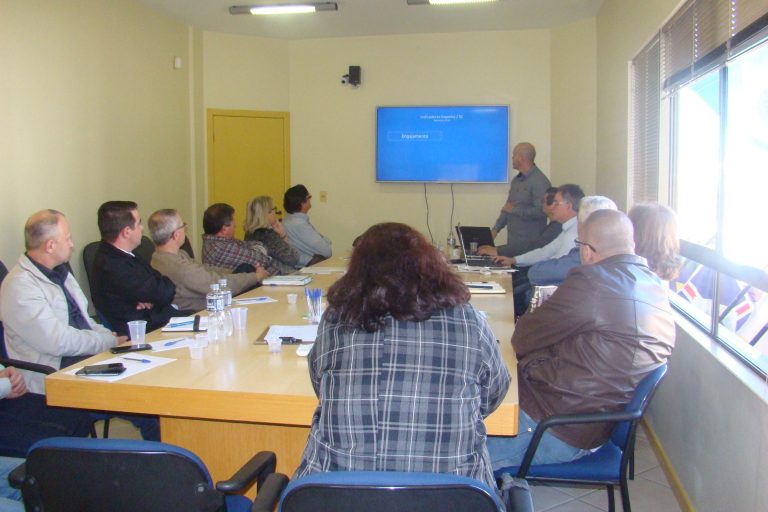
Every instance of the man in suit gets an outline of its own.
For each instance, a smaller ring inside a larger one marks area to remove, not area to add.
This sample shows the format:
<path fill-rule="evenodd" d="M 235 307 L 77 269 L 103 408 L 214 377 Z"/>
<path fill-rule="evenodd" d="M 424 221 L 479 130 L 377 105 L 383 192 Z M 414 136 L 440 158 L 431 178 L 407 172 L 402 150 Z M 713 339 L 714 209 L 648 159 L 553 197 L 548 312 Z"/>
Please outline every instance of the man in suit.
<path fill-rule="evenodd" d="M 149 263 L 131 252 L 140 245 L 143 232 L 143 227 L 135 201 L 110 201 L 101 205 L 98 211 L 98 224 L 102 239 L 95 256 L 93 267 L 94 274 L 92 296 L 96 308 L 107 320 L 113 329 L 120 334 L 128 333 L 127 322 L 133 320 L 146 320 L 148 332 L 165 325 L 172 316 L 178 315 L 178 311 L 171 305 L 176 291 L 172 281 L 152 268 Z"/>

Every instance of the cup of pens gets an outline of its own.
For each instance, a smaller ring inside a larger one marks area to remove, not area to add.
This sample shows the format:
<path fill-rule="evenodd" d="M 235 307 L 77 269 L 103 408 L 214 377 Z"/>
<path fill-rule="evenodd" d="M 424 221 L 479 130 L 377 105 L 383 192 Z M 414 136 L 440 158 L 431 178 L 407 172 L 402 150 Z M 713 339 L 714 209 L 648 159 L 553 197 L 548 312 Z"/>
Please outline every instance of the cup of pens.
<path fill-rule="evenodd" d="M 322 289 L 318 288 L 305 288 L 305 296 L 307 301 L 308 313 L 308 321 L 314 324 L 319 323 L 323 313 L 322 298 Z"/>

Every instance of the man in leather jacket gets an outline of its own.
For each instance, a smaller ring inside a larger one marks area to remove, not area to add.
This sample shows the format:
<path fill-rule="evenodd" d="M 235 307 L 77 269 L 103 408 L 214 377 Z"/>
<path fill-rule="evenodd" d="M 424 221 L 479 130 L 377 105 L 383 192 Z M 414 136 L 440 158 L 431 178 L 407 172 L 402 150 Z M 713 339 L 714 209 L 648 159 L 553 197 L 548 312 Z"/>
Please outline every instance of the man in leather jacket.
<path fill-rule="evenodd" d="M 579 246 L 582 265 L 573 269 L 555 293 L 542 306 L 520 318 L 511 341 L 518 356 L 518 382 L 520 409 L 519 435 L 513 438 L 493 437 L 488 439 L 488 447 L 494 469 L 519 465 L 538 422 L 553 414 L 622 410 L 641 379 L 668 359 L 674 346 L 675 327 L 665 288 L 641 257 L 635 255 L 632 224 L 624 213 L 611 210 L 600 210 L 591 214 L 585 223 L 579 226 Z M 580 458 L 607 441 L 613 424 L 585 424 L 554 427 L 545 432 L 534 459 L 535 464 L 566 462 Z"/>

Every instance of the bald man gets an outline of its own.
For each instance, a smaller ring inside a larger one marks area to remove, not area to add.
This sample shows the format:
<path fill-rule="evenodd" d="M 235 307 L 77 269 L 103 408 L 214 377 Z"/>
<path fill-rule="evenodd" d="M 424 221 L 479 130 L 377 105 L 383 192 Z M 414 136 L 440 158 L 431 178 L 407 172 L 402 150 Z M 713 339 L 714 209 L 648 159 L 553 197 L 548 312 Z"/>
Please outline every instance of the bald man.
<path fill-rule="evenodd" d="M 517 176 L 511 180 L 508 196 L 492 229 L 494 239 L 500 230 L 506 227 L 507 231 L 507 243 L 498 247 L 495 254 L 503 256 L 514 256 L 525 253 L 540 246 L 540 236 L 547 226 L 547 218 L 541 207 L 541 199 L 551 185 L 550 181 L 534 163 L 536 151 L 533 145 L 527 142 L 523 142 L 516 145 L 513 150 L 512 159 L 513 168 L 519 172 Z"/>
<path fill-rule="evenodd" d="M 675 327 L 665 288 L 659 279 L 648 267 L 644 258 L 635 255 L 632 224 L 624 213 L 612 210 L 596 210 L 578 228 L 580 257 L 583 264 L 573 269 L 554 294 L 538 308 L 522 317 L 516 325 L 512 343 L 518 357 L 519 435 L 514 438 L 490 437 L 488 447 L 494 469 L 519 465 L 538 422 L 549 415 L 623 410 L 641 379 L 666 361 L 674 348 Z M 609 424 L 584 424 L 549 428 L 544 435 L 534 460 L 535 464 L 566 462 L 580 458 L 607 441 L 613 426 Z"/>
<path fill-rule="evenodd" d="M 91 355 L 109 349 L 126 338 L 119 339 L 114 333 L 93 321 L 88 314 L 88 302 L 70 270 L 68 263 L 74 248 L 68 221 L 62 213 L 54 210 L 43 210 L 34 214 L 28 219 L 24 229 L 26 251 L 3 282 L 0 294 L 0 319 L 4 324 L 6 346 L 9 356 L 13 358 L 59 368 L 64 357 Z M 23 371 L 29 390 L 34 393 L 44 393 L 44 374 Z"/>

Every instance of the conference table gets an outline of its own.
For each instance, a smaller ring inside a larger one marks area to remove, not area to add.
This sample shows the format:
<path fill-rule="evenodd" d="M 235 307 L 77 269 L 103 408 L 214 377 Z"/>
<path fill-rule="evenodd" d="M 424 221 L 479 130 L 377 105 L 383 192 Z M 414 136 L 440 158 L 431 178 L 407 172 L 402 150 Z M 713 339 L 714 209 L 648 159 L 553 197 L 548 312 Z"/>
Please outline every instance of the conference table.
<path fill-rule="evenodd" d="M 156 355 L 175 359 L 169 363 L 115 382 L 108 382 L 66 374 L 67 368 L 46 377 L 47 400 L 49 405 L 120 412 L 159 415 L 162 441 L 185 447 L 200 456 L 210 470 L 214 481 L 227 478 L 257 451 L 270 450 L 277 454 L 278 471 L 291 475 L 299 463 L 317 402 L 309 377 L 307 358 L 296 355 L 296 345 L 283 345 L 281 353 L 270 353 L 263 339 L 269 325 L 307 325 L 307 306 L 302 286 L 261 286 L 237 298 L 268 297 L 277 301 L 248 305 L 246 330 L 234 331 L 232 336 L 203 348 L 203 359 L 191 359 L 189 347 L 171 350 Z M 515 355 L 509 342 L 514 328 L 511 278 L 509 274 L 468 274 L 461 274 L 465 281 L 496 281 L 505 288 L 505 294 L 473 294 L 471 303 L 484 314 L 499 341 L 504 359 L 513 377 L 509 391 L 502 405 L 486 419 L 488 434 L 514 436 L 517 432 L 518 404 Z M 313 281 L 306 286 L 326 289 L 341 276 L 347 262 L 345 258 L 333 258 L 309 269 Z M 180 333 L 163 333 L 158 330 L 147 334 L 147 341 L 179 338 Z M 96 363 L 116 356 L 105 351 L 79 363 L 77 367 Z M 297 304 L 287 304 L 288 293 L 298 293 Z M 136 357 L 145 352 L 127 354 Z"/>

